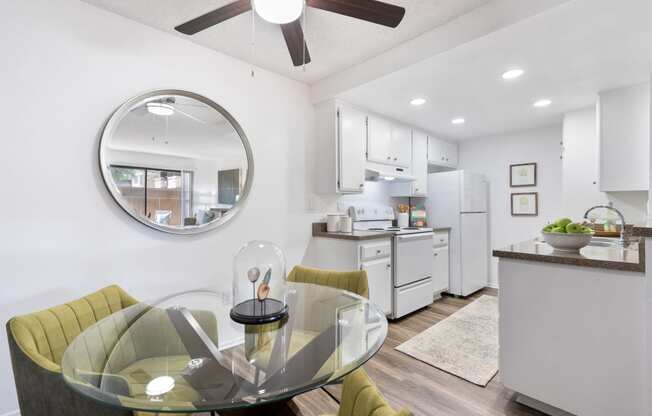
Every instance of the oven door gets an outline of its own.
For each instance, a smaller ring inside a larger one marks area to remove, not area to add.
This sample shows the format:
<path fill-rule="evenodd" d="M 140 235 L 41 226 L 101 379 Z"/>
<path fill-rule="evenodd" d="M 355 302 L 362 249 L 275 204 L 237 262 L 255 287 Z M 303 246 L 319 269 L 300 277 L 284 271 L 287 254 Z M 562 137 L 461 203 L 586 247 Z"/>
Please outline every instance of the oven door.
<path fill-rule="evenodd" d="M 394 263 L 394 286 L 399 287 L 413 283 L 428 278 L 432 276 L 432 250 L 434 233 L 424 233 L 401 235 L 395 237 Z"/>

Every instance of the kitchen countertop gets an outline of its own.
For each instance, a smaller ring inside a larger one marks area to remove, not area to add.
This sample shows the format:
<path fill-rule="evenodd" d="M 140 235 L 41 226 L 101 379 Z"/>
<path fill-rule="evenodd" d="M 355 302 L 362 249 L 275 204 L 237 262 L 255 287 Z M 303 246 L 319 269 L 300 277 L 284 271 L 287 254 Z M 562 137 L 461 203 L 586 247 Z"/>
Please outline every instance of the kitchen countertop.
<path fill-rule="evenodd" d="M 555 250 L 549 245 L 539 238 L 515 244 L 502 249 L 493 251 L 494 257 L 551 263 L 625 271 L 640 272 L 645 272 L 645 261 L 644 244 L 638 242 L 632 243 L 625 247 L 608 247 L 588 246 L 581 249 L 579 253 L 565 252 Z"/>
<path fill-rule="evenodd" d="M 312 233 L 313 237 L 319 237 L 350 240 L 367 240 L 387 238 L 391 238 L 394 234 L 393 232 L 373 231 L 354 231 L 350 233 L 334 232 L 327 232 L 326 223 L 313 223 L 312 228 Z"/>
<path fill-rule="evenodd" d="M 644 225 L 635 225 L 632 230 L 632 233 L 634 236 L 648 238 L 652 238 L 652 224 L 648 224 Z"/>

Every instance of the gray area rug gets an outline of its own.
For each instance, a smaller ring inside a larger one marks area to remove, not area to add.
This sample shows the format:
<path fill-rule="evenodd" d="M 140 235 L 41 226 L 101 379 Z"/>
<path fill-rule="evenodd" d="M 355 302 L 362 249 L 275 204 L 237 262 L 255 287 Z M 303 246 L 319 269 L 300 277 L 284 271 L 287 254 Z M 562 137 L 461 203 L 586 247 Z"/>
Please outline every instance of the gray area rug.
<path fill-rule="evenodd" d="M 499 349 L 498 340 L 498 297 L 484 295 L 433 326 L 400 345 L 396 349 L 417 359 L 442 370 L 462 378 L 470 382 L 484 387 L 488 384 L 498 371 L 498 353 Z"/>

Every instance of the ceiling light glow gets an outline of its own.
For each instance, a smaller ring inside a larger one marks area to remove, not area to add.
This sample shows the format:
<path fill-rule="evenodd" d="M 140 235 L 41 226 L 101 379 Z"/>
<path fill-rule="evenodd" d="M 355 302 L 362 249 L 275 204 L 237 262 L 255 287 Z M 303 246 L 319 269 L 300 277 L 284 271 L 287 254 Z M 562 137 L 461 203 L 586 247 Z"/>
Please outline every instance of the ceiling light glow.
<path fill-rule="evenodd" d="M 395 180 L 395 177 L 389 176 L 385 176 L 382 178 L 386 181 L 391 181 Z"/>
<path fill-rule="evenodd" d="M 146 386 L 146 394 L 149 396 L 161 396 L 169 392 L 173 389 L 175 385 L 175 379 L 169 376 L 162 376 L 152 379 Z"/>
<path fill-rule="evenodd" d="M 285 0 L 281 1 L 275 0 L 253 0 L 252 4 L 256 13 L 263 19 L 271 23 L 280 24 L 286 24 L 297 20 L 303 12 L 305 1 L 303 0 Z"/>
<path fill-rule="evenodd" d="M 549 99 L 541 99 L 534 102 L 533 106 L 539 108 L 547 107 L 551 105 L 552 103 L 553 102 Z"/>
<path fill-rule="evenodd" d="M 460 125 L 465 123 L 467 121 L 463 118 L 456 118 L 451 120 L 451 123 L 455 125 Z"/>
<path fill-rule="evenodd" d="M 511 80 L 516 79 L 520 77 L 524 74 L 524 70 L 523 70 L 519 68 L 515 68 L 507 71 L 502 74 L 502 78 L 506 80 Z"/>
<path fill-rule="evenodd" d="M 168 104 L 157 102 L 150 102 L 146 104 L 149 113 L 161 116 L 170 116 L 174 114 L 174 107 Z"/>
<path fill-rule="evenodd" d="M 413 106 L 420 106 L 425 104 L 426 103 L 426 99 L 424 98 L 415 98 L 411 100 L 410 103 Z"/>

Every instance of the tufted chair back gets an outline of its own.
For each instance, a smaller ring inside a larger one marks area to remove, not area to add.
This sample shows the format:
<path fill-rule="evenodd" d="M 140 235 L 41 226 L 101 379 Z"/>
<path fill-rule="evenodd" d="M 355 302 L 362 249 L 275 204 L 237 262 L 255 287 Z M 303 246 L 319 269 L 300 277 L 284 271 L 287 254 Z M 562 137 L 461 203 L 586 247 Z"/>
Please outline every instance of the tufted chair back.
<path fill-rule="evenodd" d="M 337 416 L 412 416 L 411 411 L 404 409 L 396 413 L 382 396 L 373 381 L 369 378 L 364 370 L 360 368 L 344 378 L 340 408 Z"/>

